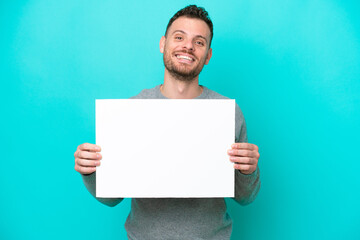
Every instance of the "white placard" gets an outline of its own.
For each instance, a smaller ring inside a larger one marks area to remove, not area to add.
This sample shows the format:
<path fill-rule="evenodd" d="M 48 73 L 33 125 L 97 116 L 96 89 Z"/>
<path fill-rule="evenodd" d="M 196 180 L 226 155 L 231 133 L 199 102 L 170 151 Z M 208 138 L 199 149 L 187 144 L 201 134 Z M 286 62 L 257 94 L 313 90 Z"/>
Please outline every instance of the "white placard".
<path fill-rule="evenodd" d="M 111 99 L 96 100 L 96 144 L 101 146 L 103 159 L 96 171 L 96 197 L 118 198 L 173 198 L 234 197 L 234 170 L 227 153 L 235 139 L 235 101 L 230 99 Z"/>

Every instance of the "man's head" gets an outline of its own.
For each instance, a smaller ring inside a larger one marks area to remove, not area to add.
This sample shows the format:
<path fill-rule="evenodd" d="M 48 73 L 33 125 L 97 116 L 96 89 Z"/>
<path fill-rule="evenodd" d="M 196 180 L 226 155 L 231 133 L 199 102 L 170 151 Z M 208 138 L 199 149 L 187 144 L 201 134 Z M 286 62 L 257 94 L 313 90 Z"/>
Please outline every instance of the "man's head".
<path fill-rule="evenodd" d="M 213 24 L 209 16 L 207 11 L 202 7 L 198 7 L 195 5 L 190 5 L 180 10 L 170 19 L 166 29 L 165 36 L 166 38 L 168 31 L 168 30 L 174 21 L 180 17 L 185 17 L 190 18 L 199 19 L 203 21 L 208 25 L 210 32 L 210 40 L 209 47 L 211 47 L 211 43 L 213 36 Z"/>
<path fill-rule="evenodd" d="M 210 46 L 212 38 L 212 23 L 205 9 L 192 5 L 177 12 L 170 20 L 165 34 L 160 41 L 160 50 L 163 54 L 164 62 L 166 70 L 171 76 L 179 80 L 186 81 L 191 81 L 197 78 L 204 65 L 207 65 L 212 55 L 212 50 Z"/>

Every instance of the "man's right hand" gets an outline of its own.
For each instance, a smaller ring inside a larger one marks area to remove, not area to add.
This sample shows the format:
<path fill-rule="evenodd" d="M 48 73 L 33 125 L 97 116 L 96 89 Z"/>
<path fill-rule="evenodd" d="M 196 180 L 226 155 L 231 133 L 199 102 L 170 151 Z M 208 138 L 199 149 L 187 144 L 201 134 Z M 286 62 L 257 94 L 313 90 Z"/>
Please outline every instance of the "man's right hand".
<path fill-rule="evenodd" d="M 100 161 L 102 158 L 101 154 L 99 153 L 101 150 L 100 146 L 93 144 L 88 143 L 84 143 L 84 144 L 79 145 L 75 153 L 74 152 L 75 162 L 75 170 L 82 174 L 88 174 L 92 173 L 96 171 L 96 166 L 100 166 Z"/>

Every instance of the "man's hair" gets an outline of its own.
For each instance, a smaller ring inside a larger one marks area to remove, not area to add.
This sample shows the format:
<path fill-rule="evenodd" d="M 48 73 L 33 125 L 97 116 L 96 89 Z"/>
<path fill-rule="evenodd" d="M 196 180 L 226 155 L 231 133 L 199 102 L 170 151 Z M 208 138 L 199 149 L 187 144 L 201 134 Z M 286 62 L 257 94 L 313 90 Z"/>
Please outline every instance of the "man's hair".
<path fill-rule="evenodd" d="M 170 19 L 166 29 L 165 36 L 167 35 L 168 30 L 174 21 L 180 17 L 184 16 L 190 18 L 194 18 L 202 20 L 207 24 L 210 30 L 210 42 L 209 47 L 211 46 L 211 42 L 213 37 L 213 24 L 209 16 L 207 11 L 202 7 L 199 7 L 195 5 L 190 5 L 180 10 Z"/>

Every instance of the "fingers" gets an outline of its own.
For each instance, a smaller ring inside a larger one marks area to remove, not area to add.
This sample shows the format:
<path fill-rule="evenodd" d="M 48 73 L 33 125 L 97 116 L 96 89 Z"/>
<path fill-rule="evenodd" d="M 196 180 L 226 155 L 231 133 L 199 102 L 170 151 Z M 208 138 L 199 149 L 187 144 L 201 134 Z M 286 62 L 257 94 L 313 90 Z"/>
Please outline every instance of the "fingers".
<path fill-rule="evenodd" d="M 240 171 L 241 173 L 245 174 L 249 174 L 253 173 L 256 169 L 256 165 L 252 165 L 238 164 L 234 164 L 234 169 L 236 169 Z"/>
<path fill-rule="evenodd" d="M 78 165 L 75 165 L 75 170 L 80 173 L 83 174 L 90 174 L 96 171 L 96 167 L 82 167 Z"/>
<path fill-rule="evenodd" d="M 235 163 L 242 164 L 248 164 L 252 165 L 253 164 L 257 164 L 257 159 L 253 158 L 245 157 L 230 157 L 230 161 Z"/>
<path fill-rule="evenodd" d="M 250 167 L 255 166 L 255 169 L 258 163 L 258 159 L 257 158 L 239 157 L 230 157 L 230 161 L 234 163 L 234 167 L 235 169 L 244 170 L 248 170 L 247 167 Z"/>
<path fill-rule="evenodd" d="M 235 143 L 231 145 L 232 149 L 246 149 L 256 151 L 260 150 L 259 149 L 257 145 L 249 143 Z"/>
<path fill-rule="evenodd" d="M 229 150 L 228 151 L 228 155 L 233 156 L 251 157 L 255 158 L 259 158 L 260 156 L 259 152 L 255 151 L 253 151 L 245 149 L 239 149 L 241 150 L 235 149 L 231 149 Z"/>
<path fill-rule="evenodd" d="M 97 145 L 88 143 L 83 143 L 85 144 L 82 144 L 78 146 L 78 150 L 84 151 L 99 152 L 101 151 L 101 147 Z"/>
<path fill-rule="evenodd" d="M 100 153 L 97 153 L 85 151 L 78 151 L 80 150 L 76 151 L 74 155 L 76 159 L 77 158 L 88 159 L 96 160 L 100 160 L 102 157 Z"/>
<path fill-rule="evenodd" d="M 76 159 L 77 166 L 78 164 L 81 167 L 95 167 L 100 165 L 100 161 L 89 160 L 83 159 Z"/>
<path fill-rule="evenodd" d="M 82 174 L 89 174 L 96 171 L 96 167 L 99 166 L 100 166 L 100 159 L 96 160 L 92 160 L 79 158 L 75 158 L 75 170 Z"/>
<path fill-rule="evenodd" d="M 228 151 L 228 153 L 230 161 L 234 163 L 234 168 L 240 170 L 241 173 L 245 174 L 249 174 L 253 173 L 256 169 L 257 168 L 258 160 L 260 156 L 259 151 L 258 153 L 259 149 L 255 144 L 247 143 L 234 143 Z"/>
<path fill-rule="evenodd" d="M 102 159 L 102 155 L 99 153 L 97 153 L 101 151 L 101 147 L 94 144 L 86 143 L 79 145 L 75 153 L 74 152 L 75 162 L 75 170 L 82 174 L 88 174 L 92 173 L 96 171 L 96 167 L 100 165 L 100 160 Z"/>
<path fill-rule="evenodd" d="M 89 160 L 83 159 L 76 159 L 75 162 L 75 170 L 82 174 L 89 174 L 96 171 L 96 166 L 98 166 L 100 165 L 100 161 Z"/>

